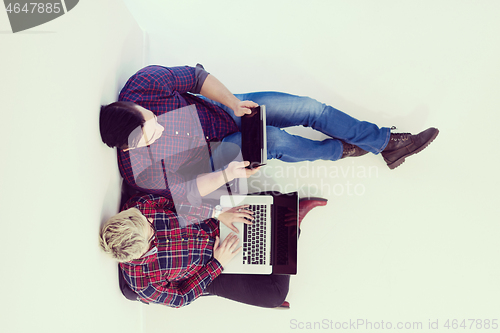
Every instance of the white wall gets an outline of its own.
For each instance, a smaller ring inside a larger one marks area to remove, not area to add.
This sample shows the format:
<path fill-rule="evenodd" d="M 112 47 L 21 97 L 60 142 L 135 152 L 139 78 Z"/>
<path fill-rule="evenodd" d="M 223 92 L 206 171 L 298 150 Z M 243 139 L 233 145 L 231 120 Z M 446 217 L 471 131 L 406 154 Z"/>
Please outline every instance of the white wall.
<path fill-rule="evenodd" d="M 84 1 L 59 19 L 22 33 L 12 34 L 5 13 L 0 10 L 0 94 L 2 122 L 0 186 L 2 217 L 1 249 L 4 254 L 0 280 L 4 301 L 0 308 L 1 332 L 79 332 L 280 331 L 296 331 L 290 322 L 369 320 L 373 322 L 422 322 L 425 332 L 430 320 L 439 322 L 441 332 L 446 319 L 499 319 L 498 206 L 498 153 L 496 149 L 499 97 L 500 52 L 498 15 L 500 3 L 496 1 L 192 1 L 126 0 L 128 6 L 150 38 L 150 62 L 169 66 L 201 63 L 234 92 L 276 90 L 314 97 L 362 119 L 416 133 L 432 125 L 441 129 L 440 137 L 427 149 L 391 172 L 379 156 L 295 165 L 302 176 L 297 180 L 283 176 L 268 180 L 269 184 L 329 198 L 328 207 L 316 209 L 304 220 L 300 242 L 299 274 L 293 278 L 288 298 L 293 307 L 287 311 L 259 309 L 213 297 L 204 298 L 181 310 L 128 302 L 119 293 L 116 283 L 116 266 L 97 249 L 98 225 L 117 210 L 119 180 L 115 152 L 101 143 L 98 132 L 98 105 L 113 101 L 127 77 L 141 66 L 143 36 L 119 0 Z M 258 180 L 289 167 L 281 162 L 272 162 Z M 291 130 L 317 139 L 322 136 L 302 129 Z M 329 170 L 328 177 L 315 176 L 322 166 Z"/>
<path fill-rule="evenodd" d="M 330 104 L 359 118 L 385 126 L 396 125 L 401 132 L 418 132 L 430 126 L 438 127 L 442 133 L 430 147 L 395 170 L 389 170 L 379 155 L 334 162 L 303 163 L 293 166 L 302 176 L 298 180 L 286 178 L 287 165 L 275 161 L 267 167 L 266 176 L 282 170 L 286 174 L 267 181 L 288 189 L 299 189 L 303 195 L 316 193 L 330 199 L 327 208 L 319 208 L 305 218 L 300 243 L 300 273 L 293 278 L 288 299 L 293 307 L 288 311 L 262 310 L 216 298 L 200 299 L 185 309 L 173 310 L 158 306 L 145 306 L 145 332 L 184 331 L 296 331 L 290 321 L 294 319 L 298 322 L 366 320 L 373 322 L 422 322 L 425 329 L 437 319 L 442 332 L 446 319 L 499 319 L 499 281 L 498 170 L 499 155 L 496 149 L 499 100 L 500 51 L 498 18 L 500 3 L 495 1 L 181 1 L 127 0 L 127 4 L 150 37 L 150 62 L 169 66 L 201 63 L 234 92 L 274 90 L 309 96 Z M 324 166 L 330 171 L 323 179 L 315 175 Z M 300 129 L 292 130 L 316 138 L 322 136 Z M 250 321 L 253 315 L 259 316 L 260 320 Z M 362 195 L 354 194 L 355 186 Z"/>
<path fill-rule="evenodd" d="M 0 9 L 0 98 L 2 125 L 0 154 L 1 158 L 0 187 L 2 217 L 1 248 L 3 255 L 0 278 L 3 302 L 0 306 L 0 332 L 138 332 L 142 327 L 140 305 L 124 299 L 117 286 L 117 265 L 98 250 L 98 230 L 102 221 L 116 212 L 118 207 L 119 181 L 115 152 L 102 144 L 98 129 L 99 104 L 114 101 L 120 88 L 128 77 L 143 65 L 143 32 L 122 2 L 117 0 L 101 1 L 82 1 L 72 10 L 58 19 L 24 32 L 12 34 L 5 11 Z"/>

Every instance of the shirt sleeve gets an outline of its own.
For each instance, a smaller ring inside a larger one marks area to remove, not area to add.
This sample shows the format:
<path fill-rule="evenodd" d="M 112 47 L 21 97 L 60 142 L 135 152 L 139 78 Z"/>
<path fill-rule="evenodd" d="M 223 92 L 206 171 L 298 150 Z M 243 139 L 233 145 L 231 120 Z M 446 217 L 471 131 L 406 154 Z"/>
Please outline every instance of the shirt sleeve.
<path fill-rule="evenodd" d="M 197 188 L 196 179 L 187 180 L 179 173 L 169 173 L 165 176 L 161 161 L 157 162 L 147 168 L 134 178 L 134 182 L 137 187 L 141 188 L 144 192 L 157 194 L 171 198 L 173 200 L 177 200 L 188 201 L 194 205 L 201 204 L 201 196 Z"/>
<path fill-rule="evenodd" d="M 209 74 L 209 73 L 205 71 L 204 67 L 200 64 L 197 64 L 195 69 L 195 73 L 196 83 L 194 89 L 190 92 L 197 94 L 201 93 L 200 92 L 204 82 Z"/>
<path fill-rule="evenodd" d="M 124 178 L 126 177 L 127 182 L 147 193 L 152 193 L 168 197 L 175 201 L 184 202 L 188 202 L 194 206 L 198 206 L 202 204 L 202 198 L 199 192 L 196 178 L 188 179 L 180 172 L 173 172 L 165 174 L 162 163 L 160 162 L 156 162 L 141 172 L 137 176 L 133 171 L 131 172 L 125 173 Z M 129 174 L 134 174 L 131 181 Z"/>
<path fill-rule="evenodd" d="M 213 216 L 213 209 L 211 206 L 204 204 L 195 207 L 195 206 L 184 204 L 182 204 L 178 207 L 184 215 L 196 216 L 204 218 L 209 218 Z"/>
<path fill-rule="evenodd" d="M 183 223 L 190 224 L 195 223 L 199 223 L 213 216 L 213 209 L 210 205 L 202 204 L 196 207 L 192 205 L 185 203 L 178 203 L 174 204 L 171 199 L 161 196 L 149 195 L 149 199 L 154 201 L 154 208 L 157 209 L 170 210 L 176 209 L 178 218 L 184 218 L 187 220 Z"/>
<path fill-rule="evenodd" d="M 209 73 L 205 71 L 202 65 L 198 64 L 196 67 L 182 66 L 177 67 L 149 66 L 142 69 L 130 78 L 120 93 L 119 100 L 137 102 L 142 102 L 155 101 L 173 96 L 177 93 L 183 94 L 188 92 L 198 94 L 205 80 Z"/>
<path fill-rule="evenodd" d="M 206 288 L 215 278 L 219 276 L 222 271 L 222 267 L 216 259 L 212 259 L 208 264 L 201 269 L 198 273 L 183 281 L 171 282 L 166 281 L 161 283 L 151 283 L 147 288 L 143 289 L 138 292 L 139 297 L 146 302 L 162 304 L 171 307 L 177 308 L 185 306 L 189 304 L 202 295 Z"/>

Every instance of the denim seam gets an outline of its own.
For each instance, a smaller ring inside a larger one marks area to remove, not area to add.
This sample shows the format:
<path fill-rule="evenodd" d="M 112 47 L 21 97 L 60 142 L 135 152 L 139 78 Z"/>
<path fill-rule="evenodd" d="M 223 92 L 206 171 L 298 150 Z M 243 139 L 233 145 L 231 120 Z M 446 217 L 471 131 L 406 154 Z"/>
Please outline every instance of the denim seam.
<path fill-rule="evenodd" d="M 391 129 L 389 128 L 387 128 L 387 133 L 386 138 L 384 143 L 380 149 L 381 150 L 378 150 L 377 154 L 378 154 L 384 150 L 388 144 L 390 139 L 391 131 Z"/>

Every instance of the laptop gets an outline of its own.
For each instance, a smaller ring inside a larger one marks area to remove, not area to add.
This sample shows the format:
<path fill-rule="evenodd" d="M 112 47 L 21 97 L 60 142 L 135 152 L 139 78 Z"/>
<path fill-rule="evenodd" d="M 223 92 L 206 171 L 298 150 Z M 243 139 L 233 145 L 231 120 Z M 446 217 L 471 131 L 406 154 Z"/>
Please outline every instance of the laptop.
<path fill-rule="evenodd" d="M 244 115 L 241 119 L 242 147 L 241 148 L 243 160 L 251 162 L 248 168 L 255 168 L 259 166 L 267 164 L 267 144 L 266 121 L 266 109 L 265 105 L 261 105 L 251 109 L 252 113 Z"/>
<path fill-rule="evenodd" d="M 250 205 L 249 209 L 254 211 L 254 219 L 251 225 L 243 223 L 233 223 L 238 230 L 239 246 L 244 248 L 227 264 L 222 273 L 239 274 L 283 274 L 294 275 L 297 271 L 298 220 L 298 210 L 299 200 L 297 192 L 285 194 L 271 192 L 270 194 L 236 195 L 226 195 L 221 197 L 220 204 L 224 207 L 234 207 L 242 205 Z M 220 228 L 220 238 L 221 242 L 233 231 L 221 223 Z"/>

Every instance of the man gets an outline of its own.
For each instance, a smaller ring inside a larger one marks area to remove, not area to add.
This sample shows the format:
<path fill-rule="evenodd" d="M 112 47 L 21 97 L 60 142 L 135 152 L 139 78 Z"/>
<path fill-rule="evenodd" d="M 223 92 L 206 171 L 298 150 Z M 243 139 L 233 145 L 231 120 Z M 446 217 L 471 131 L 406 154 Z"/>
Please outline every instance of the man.
<path fill-rule="evenodd" d="M 237 248 L 238 238 L 233 233 L 220 242 L 219 237 L 218 221 L 213 218 L 205 220 L 199 216 L 213 215 L 213 210 L 208 206 L 194 207 L 187 205 L 184 209 L 191 214 L 181 218 L 173 212 L 174 208 L 172 201 L 167 198 L 152 194 L 132 197 L 124 207 L 122 212 L 114 216 L 105 223 L 100 232 L 100 246 L 107 253 L 120 262 L 120 268 L 127 283 L 143 302 L 161 304 L 173 307 L 186 306 L 203 294 L 211 294 L 252 305 L 264 307 L 276 307 L 282 304 L 288 292 L 289 276 L 283 275 L 246 275 L 234 274 L 220 275 L 224 267 L 242 248 Z M 253 212 L 241 206 L 224 211 L 216 218 L 229 227 L 235 222 L 251 223 Z"/>
<path fill-rule="evenodd" d="M 206 145 L 217 142 L 227 146 L 241 146 L 240 117 L 251 112 L 250 108 L 266 104 L 267 120 L 268 158 L 277 158 L 287 162 L 312 161 L 320 159 L 332 161 L 347 157 L 360 156 L 370 152 L 376 154 L 381 153 L 390 169 L 394 169 L 404 162 L 406 158 L 421 151 L 437 137 L 439 131 L 432 127 L 417 135 L 406 134 L 391 134 L 390 128 L 380 128 L 374 124 L 358 120 L 334 108 L 309 98 L 274 92 L 267 92 L 233 95 L 225 86 L 199 64 L 195 67 L 174 67 L 148 66 L 131 77 L 121 91 L 118 102 L 102 107 L 100 115 L 100 130 L 103 141 L 111 147 L 117 147 L 119 167 L 124 180 L 135 188 L 150 193 L 156 193 L 198 206 L 203 198 L 234 179 L 249 177 L 259 169 L 245 169 L 249 162 L 231 162 L 224 168 L 208 170 L 203 168 L 203 154 L 196 143 L 192 149 L 192 135 L 188 129 L 193 118 L 188 113 L 197 113 Z M 315 141 L 289 134 L 280 128 L 297 125 L 309 126 L 331 137 L 322 141 Z M 174 120 L 169 134 L 163 132 L 166 124 L 159 121 L 160 116 L 183 109 Z M 189 106 L 195 106 L 196 110 L 189 111 Z"/>

